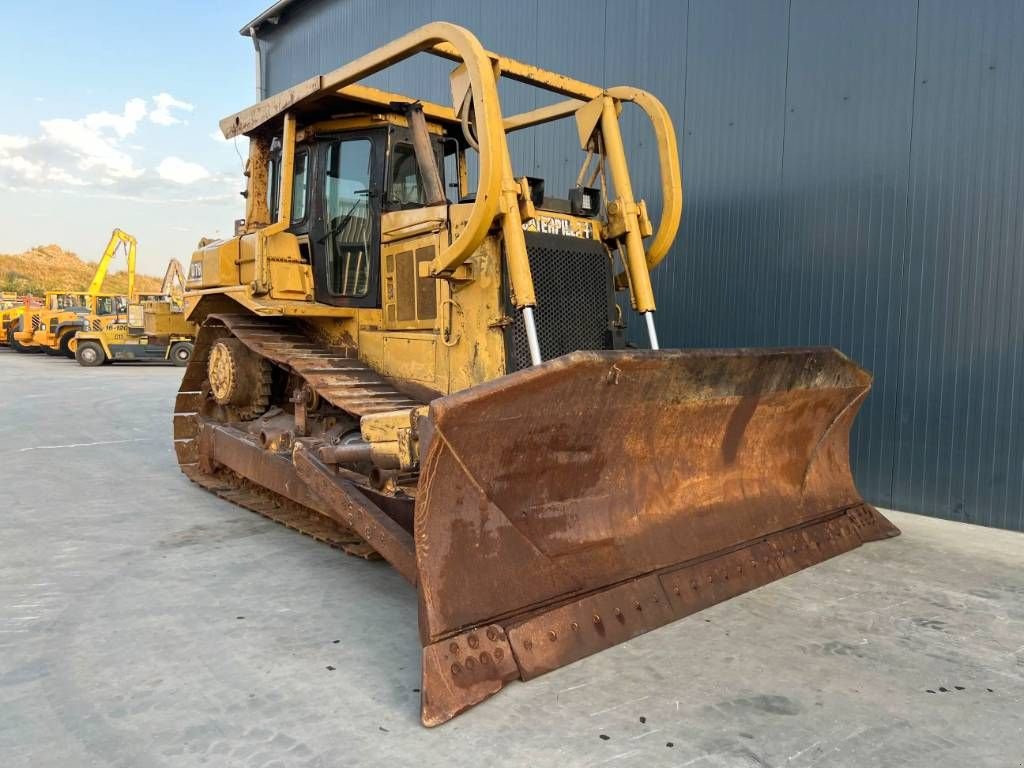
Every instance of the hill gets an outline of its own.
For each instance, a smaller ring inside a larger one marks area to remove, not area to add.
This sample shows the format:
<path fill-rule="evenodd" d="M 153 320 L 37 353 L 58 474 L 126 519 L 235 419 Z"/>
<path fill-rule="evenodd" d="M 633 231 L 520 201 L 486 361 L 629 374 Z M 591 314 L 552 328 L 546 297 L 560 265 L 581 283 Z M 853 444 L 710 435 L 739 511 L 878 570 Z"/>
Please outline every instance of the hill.
<path fill-rule="evenodd" d="M 40 296 L 47 290 L 83 291 L 87 289 L 97 266 L 97 261 L 83 261 L 74 253 L 52 244 L 45 246 L 38 246 L 20 254 L 0 254 L 0 290 L 16 292 L 20 295 L 29 293 Z M 125 293 L 127 289 L 127 270 L 108 272 L 103 287 L 104 293 Z M 162 278 L 136 274 L 136 290 L 142 292 L 158 292 L 161 286 Z"/>

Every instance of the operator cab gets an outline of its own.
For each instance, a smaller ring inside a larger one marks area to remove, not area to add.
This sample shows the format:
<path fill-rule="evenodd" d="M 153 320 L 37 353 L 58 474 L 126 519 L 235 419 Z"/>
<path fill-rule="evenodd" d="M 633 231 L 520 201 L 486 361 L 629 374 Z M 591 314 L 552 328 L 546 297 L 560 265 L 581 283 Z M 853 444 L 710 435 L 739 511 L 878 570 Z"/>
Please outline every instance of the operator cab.
<path fill-rule="evenodd" d="M 288 231 L 298 237 L 301 259 L 312 266 L 316 302 L 337 306 L 380 307 L 380 263 L 381 217 L 387 213 L 424 208 L 430 204 L 408 127 L 384 123 L 375 127 L 368 121 L 365 129 L 323 135 L 296 147 L 292 184 L 291 225 Z M 271 218 L 276 220 L 280 208 L 281 166 L 279 142 L 275 140 L 269 167 L 267 197 Z M 429 137 L 442 185 L 446 166 L 454 174 L 454 155 L 458 147 L 454 141 L 435 134 Z M 445 162 L 446 152 L 451 161 Z"/>

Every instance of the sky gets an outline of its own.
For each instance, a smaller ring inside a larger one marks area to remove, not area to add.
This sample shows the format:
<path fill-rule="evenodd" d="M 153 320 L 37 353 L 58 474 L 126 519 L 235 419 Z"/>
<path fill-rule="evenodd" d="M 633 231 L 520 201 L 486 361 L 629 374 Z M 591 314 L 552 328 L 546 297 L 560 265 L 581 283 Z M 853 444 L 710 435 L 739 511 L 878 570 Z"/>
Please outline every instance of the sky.
<path fill-rule="evenodd" d="M 98 258 L 115 226 L 138 238 L 138 270 L 161 276 L 170 257 L 186 264 L 200 237 L 231 236 L 234 219 L 244 216 L 242 167 L 247 151 L 244 140 L 226 141 L 219 135 L 218 120 L 256 101 L 255 61 L 251 40 L 238 34 L 240 28 L 270 5 L 272 0 L 90 0 L 6 2 L 0 58 L 0 253 L 17 253 L 37 245 L 55 243 L 90 261 Z"/>

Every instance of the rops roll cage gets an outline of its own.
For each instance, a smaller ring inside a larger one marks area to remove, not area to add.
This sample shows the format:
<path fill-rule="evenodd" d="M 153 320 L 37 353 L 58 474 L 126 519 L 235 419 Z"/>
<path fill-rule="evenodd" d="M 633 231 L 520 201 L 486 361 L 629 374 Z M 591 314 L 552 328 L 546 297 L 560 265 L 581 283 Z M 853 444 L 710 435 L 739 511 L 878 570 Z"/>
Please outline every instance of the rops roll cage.
<path fill-rule="evenodd" d="M 277 221 L 261 230 L 257 245 L 257 287 L 268 283 L 264 245 L 267 237 L 289 227 L 297 113 L 332 95 L 373 104 L 392 111 L 394 102 L 412 102 L 410 98 L 359 85 L 358 81 L 422 52 L 460 63 L 450 77 L 455 108 L 420 101 L 425 116 L 448 123 L 460 123 L 472 107 L 479 160 L 477 190 L 470 216 L 460 234 L 429 265 L 428 274 L 440 278 L 451 276 L 475 252 L 496 222 L 501 226 L 514 303 L 523 313 L 533 365 L 541 362 L 533 311 L 536 301 L 522 224 L 535 216 L 526 178 L 514 178 L 507 140 L 507 133 L 575 115 L 581 147 L 589 153 L 581 177 L 595 152 L 610 177 L 616 198 L 607 202 L 602 238 L 619 250 L 633 308 L 644 316 L 652 349 L 659 348 L 653 317 L 655 304 L 649 272 L 664 258 L 678 230 L 683 198 L 677 146 L 673 125 L 664 104 L 648 92 L 630 87 L 601 88 L 489 52 L 468 29 L 449 23 L 435 22 L 421 27 L 327 74 L 316 76 L 221 121 L 221 129 L 226 138 L 257 132 L 279 118 L 283 119 L 281 189 Z M 648 219 L 645 202 L 634 198 L 619 122 L 622 101 L 636 104 L 649 118 L 657 145 L 662 196 L 662 214 L 656 230 Z M 563 96 L 568 99 L 503 119 L 496 82 L 500 76 Z M 651 237 L 645 251 L 643 238 Z"/>

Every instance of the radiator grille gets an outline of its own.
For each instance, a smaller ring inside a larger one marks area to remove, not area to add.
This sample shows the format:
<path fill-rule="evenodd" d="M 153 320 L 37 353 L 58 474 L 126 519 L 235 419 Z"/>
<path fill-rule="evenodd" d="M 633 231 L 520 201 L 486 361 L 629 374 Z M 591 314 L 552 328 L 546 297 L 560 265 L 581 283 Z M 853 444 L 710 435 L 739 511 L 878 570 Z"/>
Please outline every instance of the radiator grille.
<path fill-rule="evenodd" d="M 609 349 L 615 346 L 612 325 L 615 318 L 612 285 L 612 267 L 607 251 L 600 242 L 578 238 L 526 232 L 526 243 L 537 300 L 535 316 L 542 359 L 549 360 L 577 350 Z M 521 312 L 512 310 L 513 322 L 508 342 L 509 372 L 531 365 L 524 323 Z"/>

